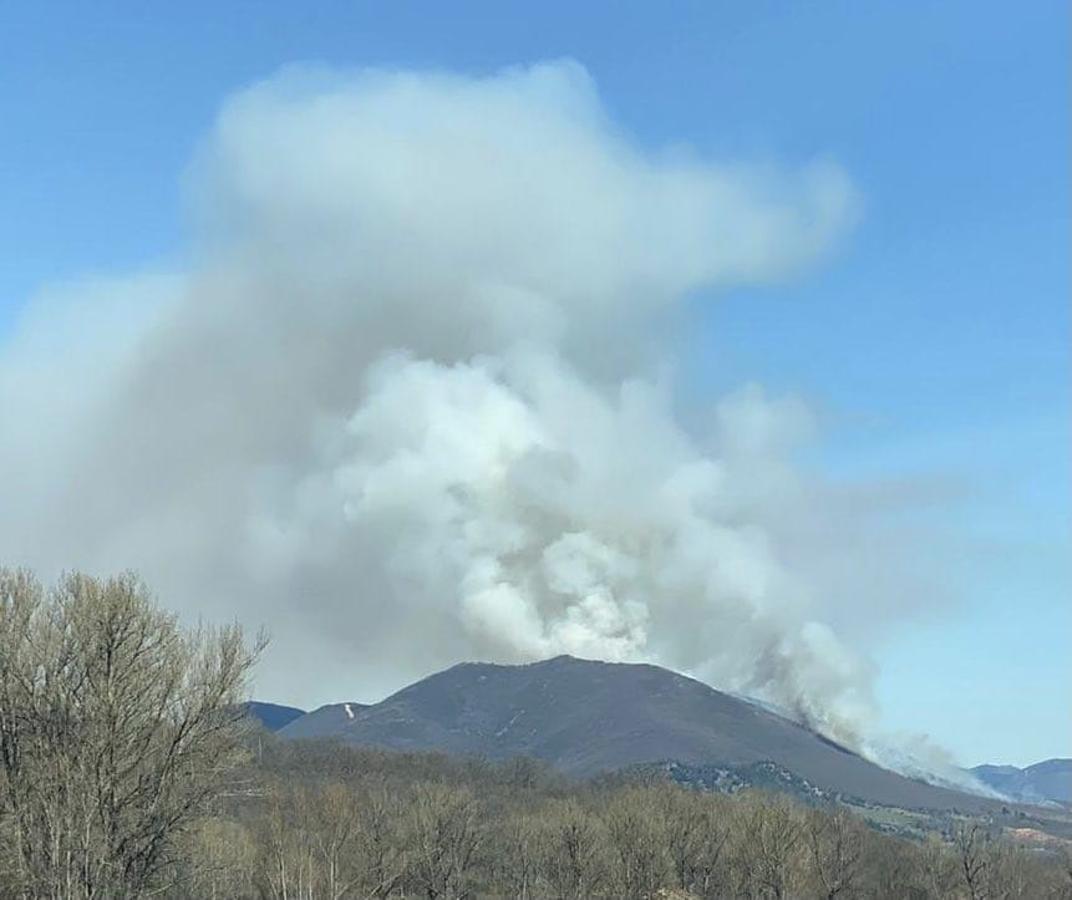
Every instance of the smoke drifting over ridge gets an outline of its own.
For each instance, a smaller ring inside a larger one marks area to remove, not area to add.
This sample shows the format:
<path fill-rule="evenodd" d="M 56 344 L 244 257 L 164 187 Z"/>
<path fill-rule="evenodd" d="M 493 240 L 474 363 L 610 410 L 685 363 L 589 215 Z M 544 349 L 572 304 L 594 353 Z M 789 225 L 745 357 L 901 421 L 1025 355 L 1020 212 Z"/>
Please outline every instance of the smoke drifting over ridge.
<path fill-rule="evenodd" d="M 829 595 L 819 567 L 801 564 L 801 546 L 837 556 L 802 536 L 829 511 L 822 490 L 790 464 L 790 451 L 814 426 L 804 405 L 749 386 L 717 403 L 702 435 L 678 423 L 666 365 L 674 351 L 667 324 L 689 291 L 783 279 L 825 252 L 851 221 L 855 196 L 845 176 L 829 165 L 788 173 L 643 152 L 614 130 L 583 68 L 557 62 L 477 80 L 428 73 L 284 74 L 230 99 L 190 170 L 194 259 L 187 271 L 81 286 L 39 298 L 0 355 L 0 467 L 25 476 L 0 486 L 0 543 L 11 561 L 40 567 L 138 568 L 166 602 L 188 614 L 269 624 L 275 643 L 259 675 L 261 694 L 276 700 L 316 703 L 350 692 L 368 696 L 461 659 L 525 661 L 562 653 L 616 660 L 651 660 L 791 708 L 832 735 L 858 745 L 873 716 L 870 667 L 831 627 L 853 614 Z"/>

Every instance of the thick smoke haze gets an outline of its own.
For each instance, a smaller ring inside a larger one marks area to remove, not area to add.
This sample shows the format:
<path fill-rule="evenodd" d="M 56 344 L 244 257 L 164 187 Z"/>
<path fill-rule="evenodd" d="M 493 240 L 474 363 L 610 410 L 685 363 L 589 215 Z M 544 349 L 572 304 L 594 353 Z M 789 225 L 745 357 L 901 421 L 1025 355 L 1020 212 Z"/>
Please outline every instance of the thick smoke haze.
<path fill-rule="evenodd" d="M 193 229 L 186 270 L 74 285 L 39 296 L 0 352 L 0 467 L 0 531 L 5 559 L 52 574 L 61 568 L 136 569 L 183 616 L 268 625 L 274 643 L 257 676 L 261 697 L 310 705 L 337 699 L 373 699 L 411 679 L 463 659 L 518 662 L 559 654 L 658 662 L 726 688 L 765 697 L 857 747 L 874 718 L 870 664 L 855 648 L 903 612 L 882 576 L 903 587 L 898 542 L 875 539 L 874 520 L 884 501 L 846 497 L 793 465 L 794 450 L 818 428 L 805 404 L 746 385 L 683 427 L 674 409 L 674 320 L 690 293 L 792 278 L 831 249 L 852 220 L 857 203 L 848 178 L 829 163 L 795 170 L 711 163 L 679 149 L 660 153 L 639 148 L 610 121 L 585 70 L 558 62 L 478 79 L 439 74 L 286 72 L 227 101 L 186 176 Z"/>

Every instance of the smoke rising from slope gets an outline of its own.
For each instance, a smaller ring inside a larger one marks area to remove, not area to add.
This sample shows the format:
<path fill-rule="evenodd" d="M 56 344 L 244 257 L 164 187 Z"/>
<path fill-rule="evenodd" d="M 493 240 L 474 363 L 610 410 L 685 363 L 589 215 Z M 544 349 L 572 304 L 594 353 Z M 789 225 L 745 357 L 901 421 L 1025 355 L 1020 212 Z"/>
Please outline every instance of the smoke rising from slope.
<path fill-rule="evenodd" d="M 194 260 L 187 272 L 79 286 L 39 299 L 0 358 L 0 465 L 25 476 L 0 487 L 0 541 L 13 560 L 42 567 L 138 568 L 169 605 L 213 618 L 232 615 L 271 626 L 275 644 L 260 674 L 260 693 L 279 701 L 320 702 L 345 692 L 367 696 L 463 658 L 521 662 L 561 653 L 620 660 L 652 660 L 789 707 L 835 736 L 854 742 L 873 714 L 869 667 L 833 629 L 860 599 L 825 594 L 828 583 L 799 558 L 802 545 L 830 558 L 852 550 L 801 537 L 829 513 L 828 497 L 789 463 L 791 451 L 814 427 L 806 407 L 751 385 L 718 403 L 703 434 L 678 423 L 666 363 L 673 357 L 672 315 L 689 291 L 782 280 L 826 252 L 853 217 L 854 191 L 835 166 L 788 172 L 644 152 L 614 130 L 583 68 L 557 62 L 478 79 L 423 73 L 285 73 L 228 101 L 190 171 Z"/>

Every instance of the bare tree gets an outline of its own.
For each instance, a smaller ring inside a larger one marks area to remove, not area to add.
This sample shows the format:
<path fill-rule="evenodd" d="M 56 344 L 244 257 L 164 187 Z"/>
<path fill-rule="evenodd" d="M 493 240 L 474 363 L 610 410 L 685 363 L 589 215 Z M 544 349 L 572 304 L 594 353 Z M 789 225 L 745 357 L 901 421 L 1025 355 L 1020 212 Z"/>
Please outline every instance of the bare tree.
<path fill-rule="evenodd" d="M 572 900 L 579 900 L 599 893 L 605 877 L 604 854 L 605 838 L 602 829 L 602 823 L 575 800 L 569 799 L 549 804 L 541 817 L 543 874 L 554 896 Z"/>
<path fill-rule="evenodd" d="M 1032 877 L 1028 858 L 1023 849 L 1006 842 L 992 842 L 990 847 L 987 886 L 987 895 L 992 898 L 1006 900 L 1031 897 L 1035 889 L 1036 880 Z"/>
<path fill-rule="evenodd" d="M 952 896 L 956 891 L 960 881 L 958 861 L 937 835 L 931 835 L 916 852 L 916 860 L 919 871 L 921 883 L 931 897 L 942 898 Z"/>
<path fill-rule="evenodd" d="M 743 892 L 748 896 L 783 898 L 794 894 L 794 879 L 802 832 L 799 812 L 787 798 L 778 795 L 766 796 L 753 795 L 741 798 L 738 813 L 737 856 L 742 878 Z"/>
<path fill-rule="evenodd" d="M 1059 851 L 1061 877 L 1060 882 L 1060 896 L 1072 898 L 1072 848 L 1066 843 Z"/>
<path fill-rule="evenodd" d="M 181 883 L 181 888 L 187 895 L 212 900 L 233 900 L 251 895 L 253 888 L 253 877 L 256 858 L 256 845 L 253 837 L 243 824 L 219 817 L 211 817 L 203 820 L 189 833 L 183 849 L 188 871 Z"/>
<path fill-rule="evenodd" d="M 477 852 L 484 838 L 475 797 L 468 789 L 433 783 L 417 785 L 411 797 L 408 835 L 411 854 L 410 874 L 418 890 L 430 900 L 456 900 L 470 896 Z"/>
<path fill-rule="evenodd" d="M 0 814 L 14 871 L 9 877 L 22 895 L 73 898 L 138 896 L 176 877 L 175 838 L 202 816 L 225 787 L 241 757 L 245 718 L 239 706 L 247 675 L 264 643 L 248 648 L 238 627 L 184 632 L 173 617 L 155 607 L 145 586 L 132 574 L 101 580 L 78 574 L 67 575 L 47 594 L 29 573 L 0 570 Z"/>
<path fill-rule="evenodd" d="M 308 806 L 306 816 L 311 838 L 321 870 L 321 889 L 319 893 L 328 900 L 341 900 L 360 879 L 353 862 L 360 827 L 358 801 L 352 790 L 341 784 L 329 784 L 310 793 L 307 797 Z"/>
<path fill-rule="evenodd" d="M 823 897 L 829 900 L 854 892 L 858 882 L 863 845 L 862 829 L 860 823 L 842 808 L 836 808 L 828 812 L 812 811 L 806 817 L 806 836 L 812 870 Z"/>
<path fill-rule="evenodd" d="M 312 895 L 315 878 L 316 855 L 305 820 L 307 808 L 304 789 L 299 787 L 291 789 L 276 783 L 270 791 L 270 803 L 259 823 L 259 844 L 262 849 L 257 881 L 260 895 L 277 900 L 301 900 Z"/>
<path fill-rule="evenodd" d="M 502 886 L 504 894 L 519 900 L 528 900 L 539 895 L 538 891 L 539 871 L 539 831 L 531 814 L 523 813 L 513 815 L 495 830 L 491 844 L 493 873 L 492 878 Z"/>
<path fill-rule="evenodd" d="M 715 897 L 725 894 L 726 884 L 721 871 L 723 852 L 728 836 L 728 830 L 723 819 L 721 798 L 669 785 L 662 793 L 662 819 L 663 838 L 669 859 L 674 885 L 677 889 L 698 897 Z"/>
<path fill-rule="evenodd" d="M 379 782 L 366 786 L 362 799 L 361 814 L 357 838 L 358 844 L 357 858 L 361 867 L 359 882 L 359 896 L 376 900 L 388 897 L 402 882 L 406 872 L 407 858 L 400 829 L 402 808 L 396 796 L 383 784 Z"/>
<path fill-rule="evenodd" d="M 654 895 L 667 879 L 667 859 L 659 815 L 658 788 L 633 788 L 620 792 L 609 800 L 603 816 L 613 857 L 613 872 L 617 896 L 634 900 L 644 900 Z"/>
<path fill-rule="evenodd" d="M 970 820 L 957 823 L 953 830 L 953 846 L 958 858 L 961 877 L 965 888 L 971 900 L 982 900 L 988 895 L 987 884 L 991 853 L 991 836 L 989 830 L 984 824 L 977 821 Z"/>

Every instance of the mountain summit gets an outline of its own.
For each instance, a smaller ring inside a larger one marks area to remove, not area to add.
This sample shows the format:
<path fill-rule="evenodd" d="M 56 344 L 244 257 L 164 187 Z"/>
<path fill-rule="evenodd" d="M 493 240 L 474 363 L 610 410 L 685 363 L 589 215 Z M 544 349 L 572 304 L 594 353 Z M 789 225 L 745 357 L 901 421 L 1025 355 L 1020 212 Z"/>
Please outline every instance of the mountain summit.
<path fill-rule="evenodd" d="M 820 789 L 890 806 L 975 809 L 989 801 L 903 777 L 878 766 L 800 724 L 759 705 L 713 689 L 700 682 L 653 665 L 608 663 L 561 656 L 524 666 L 463 663 L 419 681 L 372 706 L 350 705 L 349 715 L 337 706 L 321 708 L 287 725 L 279 734 L 291 738 L 335 737 L 354 743 L 407 751 L 435 751 L 500 760 L 523 755 L 543 760 L 565 773 L 583 777 L 644 764 L 671 762 L 686 766 L 743 766 L 770 761 Z"/>

